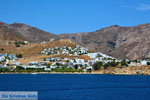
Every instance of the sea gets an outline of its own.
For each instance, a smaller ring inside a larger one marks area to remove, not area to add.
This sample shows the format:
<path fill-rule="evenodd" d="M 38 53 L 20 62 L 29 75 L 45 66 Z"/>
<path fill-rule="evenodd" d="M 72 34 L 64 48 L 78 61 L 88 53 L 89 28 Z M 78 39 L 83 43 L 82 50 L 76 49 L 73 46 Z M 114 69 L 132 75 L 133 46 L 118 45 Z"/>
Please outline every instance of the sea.
<path fill-rule="evenodd" d="M 38 100 L 150 100 L 150 76 L 138 75 L 110 75 L 90 74 L 0 74 L 0 91 L 37 91 L 38 93 Z"/>

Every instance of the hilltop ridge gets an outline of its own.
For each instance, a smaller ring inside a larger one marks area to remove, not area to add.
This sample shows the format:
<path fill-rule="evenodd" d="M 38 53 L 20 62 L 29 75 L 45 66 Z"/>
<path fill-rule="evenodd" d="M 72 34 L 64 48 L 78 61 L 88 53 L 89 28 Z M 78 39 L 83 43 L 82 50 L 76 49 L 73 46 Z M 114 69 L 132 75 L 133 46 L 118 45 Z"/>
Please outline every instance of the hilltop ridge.
<path fill-rule="evenodd" d="M 47 32 L 46 32 L 35 27 L 32 27 L 28 25 L 21 23 L 5 24 L 7 23 L 0 22 L 0 35 L 2 40 L 24 40 L 32 42 L 36 42 L 39 43 L 43 41 L 47 41 L 51 38 L 55 37 L 55 35 L 51 33 Z"/>

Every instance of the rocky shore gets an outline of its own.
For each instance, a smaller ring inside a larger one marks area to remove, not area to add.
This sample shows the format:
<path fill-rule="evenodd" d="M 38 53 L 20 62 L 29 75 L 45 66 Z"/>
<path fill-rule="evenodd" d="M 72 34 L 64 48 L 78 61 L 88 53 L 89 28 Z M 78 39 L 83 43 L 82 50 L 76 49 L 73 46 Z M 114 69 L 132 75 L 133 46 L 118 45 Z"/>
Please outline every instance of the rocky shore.
<path fill-rule="evenodd" d="M 119 74 L 134 75 L 150 75 L 150 66 L 132 66 L 128 67 L 121 68 L 117 67 L 110 67 L 106 69 L 102 69 L 97 71 L 92 72 L 92 73 L 99 74 Z"/>

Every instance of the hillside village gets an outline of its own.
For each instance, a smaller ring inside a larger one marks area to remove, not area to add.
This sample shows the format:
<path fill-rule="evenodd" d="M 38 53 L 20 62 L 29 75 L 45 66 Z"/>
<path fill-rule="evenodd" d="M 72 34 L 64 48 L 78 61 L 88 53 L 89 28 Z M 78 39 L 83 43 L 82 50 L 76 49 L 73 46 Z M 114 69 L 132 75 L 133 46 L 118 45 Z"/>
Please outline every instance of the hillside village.
<path fill-rule="evenodd" d="M 69 46 L 65 46 L 61 47 L 56 46 L 55 48 L 44 48 L 39 55 L 43 56 L 44 55 L 48 56 L 55 55 L 55 57 L 46 57 L 42 59 L 44 60 L 38 61 L 31 61 L 27 63 L 29 64 L 23 64 L 23 63 L 18 61 L 19 59 L 23 59 L 22 56 L 23 55 L 16 55 L 4 53 L 5 54 L 0 54 L 0 72 L 90 72 L 102 69 L 106 69 L 109 67 L 117 67 L 122 68 L 130 66 L 142 66 L 149 65 L 150 63 L 149 61 L 141 60 L 136 60 L 132 61 L 127 59 L 123 60 L 119 60 L 113 57 L 107 55 L 100 52 L 89 52 L 86 48 L 79 45 L 76 45 L 74 48 Z M 82 55 L 84 55 L 89 57 L 90 59 L 86 61 L 85 59 L 78 58 Z M 69 57 L 60 57 L 58 56 L 63 54 L 63 55 L 67 55 Z M 49 40 L 52 41 L 54 41 L 54 39 Z M 68 58 L 70 57 L 75 57 L 73 58 Z M 27 41 L 26 43 L 28 43 Z"/>
<path fill-rule="evenodd" d="M 23 23 L 16 23 L 8 24 L 4 22 L 0 22 L 0 53 L 5 53 L 12 54 L 16 55 L 18 53 L 22 54 L 25 57 L 39 53 L 41 53 L 39 51 L 45 47 L 38 45 L 42 44 L 40 45 L 45 45 L 49 42 L 48 41 L 52 42 L 56 40 L 67 39 L 68 39 L 85 47 L 92 51 L 98 52 L 100 51 L 105 54 L 110 55 L 116 58 L 121 59 L 129 59 L 133 60 L 138 59 L 143 60 L 141 59 L 150 60 L 150 56 L 149 45 L 148 47 L 150 37 L 149 36 L 150 25 L 149 23 L 137 25 L 138 26 L 128 27 L 123 27 L 116 25 L 114 25 L 91 32 L 78 33 L 64 34 L 60 34 L 58 35 L 44 31 L 35 27 L 30 26 Z M 23 44 L 27 44 L 32 42 L 36 50 L 29 46 L 31 46 L 31 45 L 26 46 Z M 61 47 L 61 46 L 57 44 L 56 46 Z M 50 44 L 50 48 L 55 48 L 51 46 Z M 11 45 L 14 43 L 15 41 L 15 45 Z M 14 48 L 16 47 L 22 47 L 20 48 Z M 47 49 L 48 46 L 44 48 Z M 30 51 L 33 49 L 32 53 Z"/>
<path fill-rule="evenodd" d="M 57 35 L 50 33 L 44 31 L 34 27 L 21 23 L 8 24 L 6 23 L 0 22 L 0 73 L 5 72 L 31 72 L 29 73 L 38 72 L 98 72 L 102 71 L 102 73 L 117 73 L 121 72 L 118 74 L 127 73 L 127 75 L 130 69 L 130 74 L 143 73 L 143 71 L 150 74 L 150 70 L 149 67 L 150 63 L 149 56 L 149 48 L 147 45 L 150 37 L 144 37 L 149 35 L 150 24 L 143 24 L 133 27 L 121 27 L 116 25 L 101 29 L 94 32 L 81 33 L 69 34 L 63 34 Z M 135 38 L 136 35 L 139 38 Z"/>

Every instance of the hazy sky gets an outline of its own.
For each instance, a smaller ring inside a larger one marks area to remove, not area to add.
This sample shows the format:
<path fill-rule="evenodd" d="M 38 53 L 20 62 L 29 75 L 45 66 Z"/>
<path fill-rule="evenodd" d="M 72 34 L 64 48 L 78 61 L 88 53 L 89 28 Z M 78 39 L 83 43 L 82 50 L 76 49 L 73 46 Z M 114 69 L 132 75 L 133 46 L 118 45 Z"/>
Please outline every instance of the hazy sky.
<path fill-rule="evenodd" d="M 65 33 L 84 32 L 89 32 L 97 30 L 101 28 L 106 27 L 112 25 L 128 26 L 132 26 L 145 23 L 149 23 L 150 21 L 150 0 L 0 0 L 0 21 L 4 22 L 9 23 L 9 24 L 14 22 L 23 23 L 36 27 L 37 27 L 46 31 L 58 34 L 61 33 Z"/>

